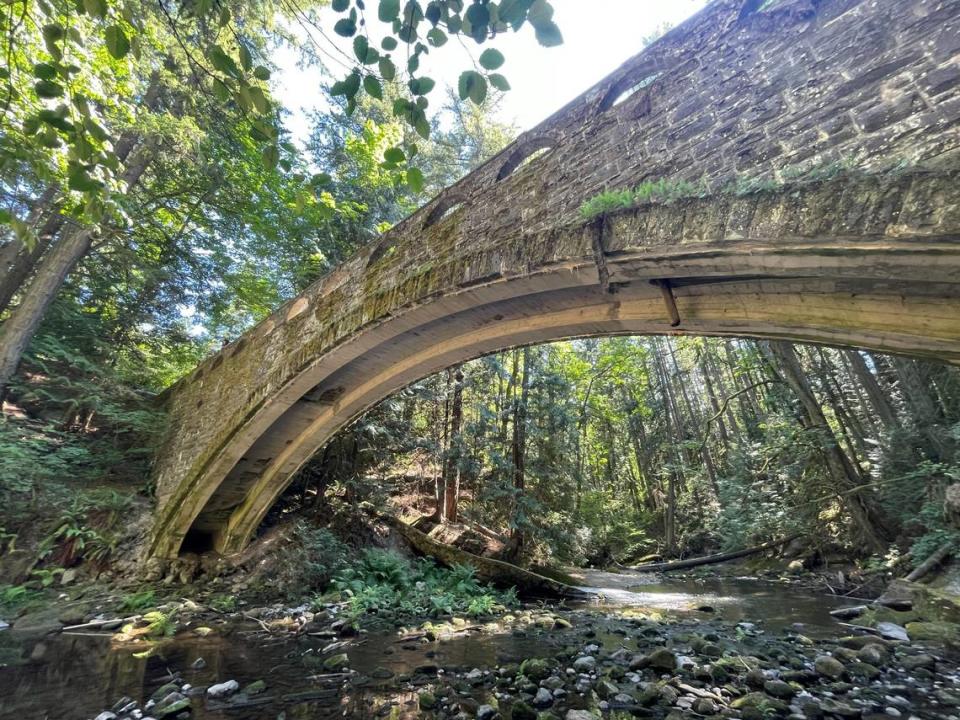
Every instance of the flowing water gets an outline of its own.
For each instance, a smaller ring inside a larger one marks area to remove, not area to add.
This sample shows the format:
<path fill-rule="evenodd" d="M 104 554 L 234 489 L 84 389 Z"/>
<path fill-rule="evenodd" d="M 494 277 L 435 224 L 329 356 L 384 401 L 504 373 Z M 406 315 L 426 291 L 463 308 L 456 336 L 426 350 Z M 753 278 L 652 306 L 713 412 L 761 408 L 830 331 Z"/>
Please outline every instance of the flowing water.
<path fill-rule="evenodd" d="M 211 701 L 194 702 L 193 718 L 275 718 L 284 710 L 286 718 L 313 717 L 373 717 L 372 708 L 388 700 L 411 704 L 416 700 L 409 683 L 442 669 L 485 667 L 555 654 L 576 631 L 582 635 L 582 622 L 574 630 L 478 632 L 468 630 L 437 643 L 399 639 L 395 630 L 362 634 L 347 650 L 351 669 L 364 679 L 349 681 L 322 668 L 321 651 L 330 639 L 307 637 L 265 637 L 248 623 L 203 638 L 190 630 L 160 644 L 149 656 L 142 656 L 142 647 L 115 645 L 107 635 L 52 635 L 21 648 L 24 663 L 0 668 L 0 718 L 92 718 L 124 696 L 143 700 L 175 675 L 197 687 L 235 678 L 241 685 L 263 679 L 269 690 L 245 708 L 227 710 Z M 601 620 L 638 608 L 671 616 L 751 622 L 772 630 L 802 623 L 804 635 L 839 632 L 829 611 L 838 604 L 835 598 L 780 585 L 750 580 L 661 580 L 639 575 L 619 575 L 586 571 L 581 580 L 600 591 L 597 601 L 581 604 L 580 610 L 594 613 L 598 621 L 597 641 L 607 645 L 627 644 L 623 636 L 605 633 Z M 203 668 L 192 669 L 200 657 Z"/>

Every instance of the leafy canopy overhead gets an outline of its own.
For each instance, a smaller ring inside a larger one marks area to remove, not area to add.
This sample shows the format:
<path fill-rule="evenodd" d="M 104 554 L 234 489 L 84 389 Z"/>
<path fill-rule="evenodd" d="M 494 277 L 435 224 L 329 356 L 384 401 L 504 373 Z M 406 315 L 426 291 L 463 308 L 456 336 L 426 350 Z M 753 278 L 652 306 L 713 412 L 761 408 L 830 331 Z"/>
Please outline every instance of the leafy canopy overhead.
<path fill-rule="evenodd" d="M 412 127 L 422 139 L 430 139 L 431 125 L 427 112 L 430 105 L 429 95 L 437 85 L 434 79 L 421 73 L 421 64 L 424 57 L 454 38 L 467 48 L 471 43 L 480 46 L 495 41 L 498 35 L 531 26 L 540 45 L 550 47 L 562 44 L 562 34 L 553 19 L 554 9 L 547 0 L 471 0 L 438 0 L 422 1 L 379 0 L 376 4 L 376 29 L 367 22 L 373 16 L 366 0 L 332 0 L 332 9 L 341 15 L 333 27 L 336 34 L 353 40 L 354 65 L 346 76 L 338 80 L 331 89 L 332 94 L 346 98 L 348 112 L 352 112 L 363 92 L 381 100 L 384 84 L 405 79 L 406 93 L 394 99 L 392 110 L 394 116 Z M 508 79 L 498 71 L 507 61 L 502 52 L 492 47 L 484 48 L 472 67 L 460 73 L 457 89 L 460 99 L 483 105 L 490 87 L 502 92 L 510 90 Z M 403 157 L 395 147 L 385 156 L 385 161 L 398 167 L 416 155 L 416 144 L 407 141 Z M 422 186 L 422 174 L 410 166 L 405 177 L 414 190 Z M 378 44 L 371 34 L 381 36 Z"/>

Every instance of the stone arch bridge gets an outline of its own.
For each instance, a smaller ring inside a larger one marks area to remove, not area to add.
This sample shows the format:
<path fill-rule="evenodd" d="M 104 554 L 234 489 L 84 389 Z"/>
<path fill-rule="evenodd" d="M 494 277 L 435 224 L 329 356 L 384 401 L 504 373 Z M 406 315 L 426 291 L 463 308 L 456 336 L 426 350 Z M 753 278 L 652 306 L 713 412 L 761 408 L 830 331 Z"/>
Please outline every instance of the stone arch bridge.
<path fill-rule="evenodd" d="M 960 0 L 717 0 L 544 122 L 202 364 L 167 393 L 171 427 L 157 461 L 158 508 L 148 553 L 163 560 L 188 550 L 236 553 L 248 543 L 266 512 L 300 467 L 339 429 L 382 398 L 413 381 L 464 360 L 507 347 L 570 337 L 631 333 L 673 333 L 790 339 L 960 360 Z M 653 179 L 695 183 L 697 192 L 585 220 L 580 204 L 606 190 L 629 188 Z"/>

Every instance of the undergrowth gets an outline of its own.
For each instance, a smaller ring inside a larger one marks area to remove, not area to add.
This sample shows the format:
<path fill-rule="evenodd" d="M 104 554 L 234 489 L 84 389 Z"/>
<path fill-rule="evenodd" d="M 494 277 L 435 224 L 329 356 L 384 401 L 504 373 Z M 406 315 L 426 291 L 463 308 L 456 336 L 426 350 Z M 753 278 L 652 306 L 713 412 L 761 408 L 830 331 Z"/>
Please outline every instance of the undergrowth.
<path fill-rule="evenodd" d="M 393 618 L 412 616 L 426 616 L 435 617 L 448 614 L 461 613 L 471 616 L 485 615 L 517 605 L 516 593 L 512 590 L 501 592 L 476 580 L 473 567 L 457 566 L 452 569 L 441 568 L 430 560 L 422 559 L 412 563 L 396 553 L 377 549 L 366 549 L 355 565 L 338 573 L 333 582 L 333 587 L 347 603 L 348 617 L 355 622 L 366 616 Z"/>

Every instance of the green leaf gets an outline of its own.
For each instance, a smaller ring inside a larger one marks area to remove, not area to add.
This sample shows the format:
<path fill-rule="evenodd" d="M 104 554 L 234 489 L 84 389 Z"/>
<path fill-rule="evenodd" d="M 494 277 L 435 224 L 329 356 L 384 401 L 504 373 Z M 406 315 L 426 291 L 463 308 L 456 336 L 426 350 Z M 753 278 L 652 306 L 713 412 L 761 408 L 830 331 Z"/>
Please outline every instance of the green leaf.
<path fill-rule="evenodd" d="M 214 79 L 212 84 L 213 92 L 216 98 L 222 102 L 227 102 L 232 96 L 232 92 L 228 86 L 222 81 L 218 79 Z"/>
<path fill-rule="evenodd" d="M 357 31 L 356 22 L 349 18 L 343 18 L 334 25 L 334 32 L 344 37 L 351 37 L 355 35 Z"/>
<path fill-rule="evenodd" d="M 559 28 L 554 22 L 548 22 L 535 26 L 535 34 L 538 41 L 543 47 L 554 47 L 563 44 L 563 38 Z"/>
<path fill-rule="evenodd" d="M 355 55 L 362 64 L 368 65 L 377 62 L 380 56 L 378 51 L 374 48 L 370 47 L 367 39 L 364 35 L 359 35 L 354 38 L 353 46 Z"/>
<path fill-rule="evenodd" d="M 395 79 L 396 75 L 396 68 L 392 61 L 388 58 L 382 57 L 379 61 L 379 71 L 384 80 L 391 81 Z"/>
<path fill-rule="evenodd" d="M 245 45 L 241 44 L 239 46 L 239 57 L 241 62 L 241 66 L 248 72 L 252 69 L 252 57 L 249 51 Z"/>
<path fill-rule="evenodd" d="M 56 67 L 47 63 L 39 63 L 34 66 L 34 76 L 39 79 L 44 80 L 52 80 L 56 78 L 58 74 Z"/>
<path fill-rule="evenodd" d="M 527 15 L 528 20 L 535 26 L 542 23 L 546 23 L 551 21 L 555 10 L 547 0 L 535 0 L 530 6 Z"/>
<path fill-rule="evenodd" d="M 349 100 L 354 98 L 360 89 L 361 79 L 359 73 L 353 72 L 343 80 L 336 82 L 332 87 L 330 93 L 335 96 L 344 96 Z"/>
<path fill-rule="evenodd" d="M 400 9 L 400 0 L 380 0 L 378 10 L 378 17 L 382 22 L 389 23 L 395 20 L 399 17 Z"/>
<path fill-rule="evenodd" d="M 488 48 L 479 56 L 479 63 L 483 68 L 491 71 L 499 69 L 505 63 L 505 58 L 501 52 L 493 48 Z"/>
<path fill-rule="evenodd" d="M 462 73 L 459 79 L 458 86 L 459 95 L 462 100 L 471 99 L 476 105 L 481 105 L 486 98 L 487 90 L 487 81 L 481 74 L 475 71 L 469 70 Z"/>
<path fill-rule="evenodd" d="M 404 162 L 406 158 L 405 154 L 401 148 L 397 147 L 390 147 L 384 153 L 384 159 L 387 163 L 398 164 Z"/>
<path fill-rule="evenodd" d="M 42 80 L 37 82 L 34 86 L 35 91 L 38 96 L 42 98 L 56 98 L 64 95 L 64 88 L 60 85 L 54 82 L 47 80 Z"/>
<path fill-rule="evenodd" d="M 218 45 L 213 45 L 208 51 L 207 56 L 214 68 L 226 74 L 239 78 L 241 74 L 234 60 Z"/>
<path fill-rule="evenodd" d="M 383 38 L 381 42 L 381 47 L 386 51 L 390 52 L 394 50 L 398 47 L 398 42 L 395 37 L 388 36 Z"/>
<path fill-rule="evenodd" d="M 360 62 L 365 62 L 368 50 L 369 50 L 369 44 L 367 39 L 364 35 L 359 35 L 354 38 L 353 45 L 354 53 Z"/>
<path fill-rule="evenodd" d="M 270 78 L 271 74 L 269 69 L 263 66 L 257 66 L 253 72 L 254 78 L 264 81 L 268 80 Z"/>
<path fill-rule="evenodd" d="M 527 18 L 527 12 L 531 4 L 530 0 L 502 0 L 499 5 L 498 10 L 498 16 L 500 21 L 508 23 L 515 31 L 519 29 Z"/>
<path fill-rule="evenodd" d="M 507 92 L 512 88 L 506 78 L 502 74 L 496 73 L 489 74 L 488 80 L 493 87 L 502 92 Z"/>
<path fill-rule="evenodd" d="M 414 121 L 414 129 L 424 140 L 429 140 L 431 132 L 431 127 L 426 117 L 421 111 Z"/>
<path fill-rule="evenodd" d="M 267 114 L 270 110 L 271 104 L 263 91 L 260 87 L 251 86 L 249 89 L 249 95 L 257 111 L 262 114 Z"/>
<path fill-rule="evenodd" d="M 331 7 L 334 11 L 338 12 L 342 12 L 346 11 L 349 6 L 349 0 L 332 0 Z"/>
<path fill-rule="evenodd" d="M 327 173 L 319 173 L 312 176 L 310 182 L 314 187 L 326 185 L 330 184 L 332 181 L 332 177 Z"/>
<path fill-rule="evenodd" d="M 480 43 L 486 38 L 488 31 L 488 25 L 490 21 L 490 13 L 487 6 L 475 3 L 470 6 L 466 12 L 465 19 L 470 23 L 470 34 L 476 42 Z"/>
<path fill-rule="evenodd" d="M 372 97 L 379 100 L 383 98 L 383 88 L 381 83 L 374 75 L 366 75 L 363 80 L 363 86 L 365 91 Z"/>
<path fill-rule="evenodd" d="M 407 184 L 414 193 L 418 193 L 422 192 L 425 183 L 423 174 L 421 170 L 415 167 L 411 167 L 407 169 L 406 176 Z"/>
<path fill-rule="evenodd" d="M 102 183 L 99 182 L 90 177 L 86 169 L 80 166 L 75 166 L 68 171 L 68 185 L 70 189 L 82 192 L 88 192 L 96 190 L 102 187 Z"/>
<path fill-rule="evenodd" d="M 130 49 L 130 42 L 122 29 L 118 25 L 114 24 L 106 28 L 104 32 L 104 38 L 107 49 L 111 56 L 119 60 L 126 56 Z"/>
<path fill-rule="evenodd" d="M 10 224 L 13 219 L 12 213 L 8 210 L 0 208 L 0 224 Z"/>
<path fill-rule="evenodd" d="M 426 36 L 431 45 L 435 47 L 440 47 L 446 44 L 448 40 L 447 35 L 439 28 L 434 28 L 428 32 Z"/>
<path fill-rule="evenodd" d="M 420 96 L 430 93 L 435 86 L 435 82 L 432 78 L 426 77 L 411 79 L 408 85 L 412 94 Z"/>
<path fill-rule="evenodd" d="M 279 149 L 277 145 L 271 144 L 264 148 L 261 156 L 263 165 L 266 170 L 271 171 L 275 169 L 279 162 Z"/>

